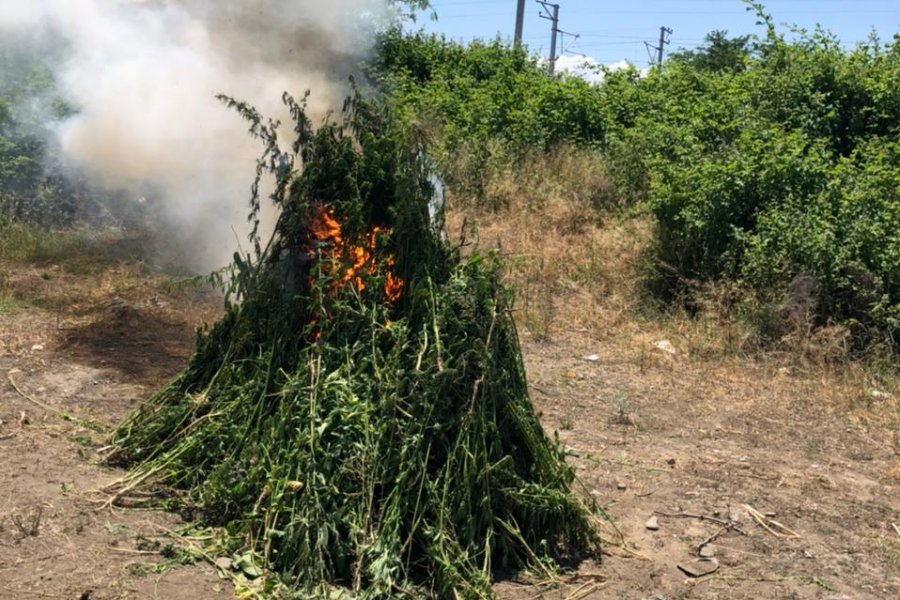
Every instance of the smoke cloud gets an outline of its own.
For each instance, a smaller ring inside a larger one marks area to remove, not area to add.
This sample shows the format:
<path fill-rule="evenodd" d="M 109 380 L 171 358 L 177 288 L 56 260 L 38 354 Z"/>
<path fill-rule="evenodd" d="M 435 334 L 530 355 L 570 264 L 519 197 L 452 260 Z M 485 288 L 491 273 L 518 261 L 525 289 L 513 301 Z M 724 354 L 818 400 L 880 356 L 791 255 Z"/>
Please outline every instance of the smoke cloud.
<path fill-rule="evenodd" d="M 338 107 L 347 91 L 347 78 L 370 47 L 373 33 L 391 17 L 386 0 L 229 0 L 32 0 L 0 3 L 0 31 L 49 31 L 63 40 L 64 51 L 55 73 L 62 92 L 76 108 L 78 113 L 53 127 L 53 136 L 67 159 L 86 173 L 95 184 L 109 188 L 144 188 L 151 185 L 160 199 L 163 219 L 188 250 L 188 265 L 199 270 L 224 265 L 238 245 L 233 230 L 245 231 L 249 189 L 260 147 L 246 133 L 246 126 L 238 115 L 213 98 L 219 92 L 251 103 L 267 116 L 282 117 L 281 94 L 286 91 L 300 97 L 307 88 L 313 90 L 310 107 L 314 118 Z"/>

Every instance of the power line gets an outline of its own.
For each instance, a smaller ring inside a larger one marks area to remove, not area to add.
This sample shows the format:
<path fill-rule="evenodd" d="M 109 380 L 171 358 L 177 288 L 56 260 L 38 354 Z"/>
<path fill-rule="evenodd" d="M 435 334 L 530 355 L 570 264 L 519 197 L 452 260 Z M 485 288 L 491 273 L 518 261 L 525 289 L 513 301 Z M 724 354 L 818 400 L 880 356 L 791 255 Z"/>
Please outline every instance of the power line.
<path fill-rule="evenodd" d="M 473 18 L 473 14 L 461 14 L 457 15 L 449 15 L 441 16 L 439 20 L 443 21 L 455 19 L 467 19 L 471 20 Z M 479 17 L 499 17 L 497 16 L 508 17 L 511 13 L 508 11 L 504 12 L 486 13 L 479 14 L 474 16 Z"/>
<path fill-rule="evenodd" d="M 616 7 L 604 8 L 601 3 L 587 2 L 570 2 L 565 4 L 560 0 L 535 0 L 540 10 L 538 16 L 551 22 L 550 54 L 547 68 L 551 73 L 558 69 L 558 58 L 570 50 L 592 48 L 602 54 L 614 54 L 616 48 L 635 47 L 626 52 L 635 60 L 642 45 L 648 53 L 651 64 L 657 65 L 677 46 L 669 38 L 673 32 L 660 33 L 659 40 L 648 44 L 641 38 L 638 22 L 646 20 L 639 15 L 657 15 L 662 19 L 677 18 L 664 16 L 672 13 L 698 23 L 718 21 L 713 15 L 737 15 L 745 12 L 740 6 L 735 10 L 725 10 L 722 0 L 670 0 L 644 3 L 620 4 Z M 460 19 L 471 20 L 472 24 L 463 27 L 469 30 L 479 28 L 481 21 L 502 31 L 509 31 L 497 21 L 509 19 L 507 26 L 511 25 L 514 18 L 516 27 L 513 39 L 518 46 L 529 44 L 533 50 L 542 47 L 545 57 L 548 47 L 536 41 L 547 38 L 532 35 L 524 36 L 525 25 L 531 28 L 531 16 L 523 13 L 524 0 L 471 0 L 433 0 L 431 7 L 451 14 L 441 17 L 450 28 L 459 28 Z M 847 5 L 847 0 L 781 0 L 772 12 L 775 17 L 794 15 L 834 15 L 833 20 L 844 14 L 870 15 L 873 20 L 879 19 L 889 21 L 889 15 L 900 14 L 900 4 L 895 0 L 855 0 L 852 10 Z M 575 18 L 593 30 L 575 35 L 560 29 L 563 7 L 567 21 Z M 694 36 L 690 38 L 679 37 L 679 48 L 689 49 L 700 46 L 708 41 Z M 685 24 L 679 21 L 671 24 L 683 33 L 694 34 L 700 32 L 688 31 L 694 23 Z M 461 36 L 462 38 L 481 39 L 503 35 L 499 33 L 488 35 Z M 628 21 L 626 27 L 620 29 L 608 28 L 614 22 Z M 607 16 L 605 29 L 597 19 L 598 15 Z M 841 42 L 842 47 L 851 48 L 856 42 Z M 711 15 L 705 20 L 702 15 Z"/>
<path fill-rule="evenodd" d="M 559 30 L 560 37 L 561 41 L 561 50 L 560 54 L 565 54 L 568 48 L 565 44 L 565 36 L 569 36 L 573 38 L 571 42 L 570 41 L 570 46 L 575 43 L 576 43 L 580 36 L 579 34 L 575 34 L 561 30 Z"/>
<path fill-rule="evenodd" d="M 676 15 L 680 16 L 689 15 L 734 15 L 736 11 L 707 10 L 655 9 L 657 10 L 579 10 L 574 12 L 580 15 L 598 15 L 602 14 L 629 15 Z M 815 14 L 895 14 L 900 13 L 900 9 L 822 9 L 818 10 L 781 10 L 774 13 L 775 18 L 784 15 Z"/>

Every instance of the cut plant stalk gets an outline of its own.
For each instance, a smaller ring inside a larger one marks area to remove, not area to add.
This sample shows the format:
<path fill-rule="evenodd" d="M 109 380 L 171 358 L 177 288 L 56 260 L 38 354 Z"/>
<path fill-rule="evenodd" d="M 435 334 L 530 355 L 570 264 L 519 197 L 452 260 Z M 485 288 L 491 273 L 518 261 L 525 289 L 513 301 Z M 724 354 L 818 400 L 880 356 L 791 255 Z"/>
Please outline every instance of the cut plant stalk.
<path fill-rule="evenodd" d="M 490 598 L 490 571 L 530 566 L 547 570 L 553 559 L 599 553 L 599 538 L 594 525 L 595 505 L 570 491 L 575 475 L 559 442 L 544 434 L 530 401 L 516 329 L 511 316 L 512 295 L 500 282 L 497 259 L 476 254 L 465 260 L 446 241 L 428 208 L 433 192 L 422 144 L 396 127 L 387 109 L 357 96 L 349 102 L 342 122 L 327 122 L 313 132 L 303 104 L 285 96 L 298 136 L 289 154 L 279 149 L 276 127 L 244 103 L 224 99 L 251 123 L 251 133 L 265 144 L 251 201 L 251 222 L 258 224 L 260 179 L 268 173 L 276 179 L 271 200 L 281 213 L 270 241 L 262 245 L 254 224 L 253 255 L 236 256 L 224 316 L 212 329 L 199 335 L 196 352 L 181 375 L 135 412 L 117 431 L 109 461 L 130 467 L 130 475 L 109 490 L 116 502 L 138 490 L 180 489 L 206 525 L 223 527 L 235 551 L 253 552 L 263 560 L 271 578 L 305 596 L 327 596 L 338 588 L 358 598 Z"/>

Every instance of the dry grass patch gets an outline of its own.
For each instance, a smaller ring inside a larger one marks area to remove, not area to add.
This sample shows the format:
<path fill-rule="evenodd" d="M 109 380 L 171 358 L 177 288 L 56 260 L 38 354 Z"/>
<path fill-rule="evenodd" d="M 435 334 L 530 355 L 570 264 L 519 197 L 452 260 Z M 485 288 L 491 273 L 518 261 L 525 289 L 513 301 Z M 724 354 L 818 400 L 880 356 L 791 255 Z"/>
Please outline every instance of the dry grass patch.
<path fill-rule="evenodd" d="M 480 246 L 497 248 L 504 258 L 506 281 L 516 289 L 521 322 L 532 335 L 545 339 L 562 330 L 585 329 L 597 335 L 609 334 L 633 320 L 636 307 L 635 297 L 639 294 L 638 255 L 650 230 L 645 219 L 618 220 L 601 227 L 596 222 L 581 223 L 579 233 L 573 233 L 567 220 L 554 211 L 561 203 L 539 209 L 512 209 L 496 212 L 470 210 L 452 211 L 448 214 L 448 229 L 455 232 L 466 231 L 465 223 L 478 225 L 473 234 L 470 230 L 466 243 Z"/>
<path fill-rule="evenodd" d="M 595 152 L 562 145 L 549 154 L 534 153 L 512 160 L 501 151 L 488 152 L 495 159 L 484 167 L 477 186 L 464 185 L 448 197 L 447 228 L 463 245 L 498 249 L 506 263 L 505 280 L 517 290 L 519 320 L 529 333 L 540 339 L 549 339 L 555 332 L 571 329 L 588 330 L 599 335 L 605 331 L 611 331 L 631 320 L 639 290 L 640 253 L 652 237 L 651 221 L 645 216 L 626 218 L 613 216 L 612 209 L 616 208 L 616 194 L 605 172 L 601 157 Z M 463 152 L 449 167 L 451 180 L 460 179 L 468 159 Z"/>
<path fill-rule="evenodd" d="M 573 332 L 593 339 L 606 354 L 644 367 L 663 366 L 675 361 L 714 366 L 736 374 L 745 373 L 750 363 L 787 376 L 818 382 L 832 407 L 854 422 L 900 428 L 900 385 L 895 355 L 873 351 L 864 363 L 851 358 L 847 331 L 838 327 L 812 327 L 810 314 L 794 294 L 771 306 L 762 306 L 737 284 L 695 284 L 690 302 L 661 305 L 646 294 L 647 252 L 654 242 L 654 223 L 650 215 L 612 210 L 618 203 L 609 199 L 602 208 L 593 200 L 614 195 L 598 155 L 563 147 L 545 158 L 529 157 L 514 165 L 487 169 L 483 194 L 495 201 L 482 201 L 458 193 L 448 197 L 447 228 L 465 247 L 497 248 L 505 260 L 505 280 L 517 291 L 517 320 L 524 337 L 542 341 L 564 338 Z M 772 320 L 772 338 L 766 338 L 765 318 Z"/>

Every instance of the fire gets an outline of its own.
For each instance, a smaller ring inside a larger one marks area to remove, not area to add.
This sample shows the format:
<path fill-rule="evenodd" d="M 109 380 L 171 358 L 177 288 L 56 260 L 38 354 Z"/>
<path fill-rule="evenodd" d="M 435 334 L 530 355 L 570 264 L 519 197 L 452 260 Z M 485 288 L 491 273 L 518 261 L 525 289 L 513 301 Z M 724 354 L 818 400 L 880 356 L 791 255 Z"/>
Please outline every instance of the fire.
<path fill-rule="evenodd" d="M 361 294 L 367 287 L 364 279 L 364 275 L 373 276 L 381 270 L 385 273 L 384 296 L 389 303 L 394 303 L 400 299 L 405 282 L 391 272 L 396 263 L 395 258 L 389 255 L 383 258 L 380 266 L 375 257 L 379 237 L 388 233 L 383 228 L 373 227 L 357 244 L 349 243 L 344 239 L 340 222 L 336 219 L 333 209 L 322 207 L 313 220 L 311 234 L 313 238 L 326 246 L 324 257 L 331 259 L 337 272 L 332 284 L 334 291 L 350 284 Z"/>
<path fill-rule="evenodd" d="M 334 218 L 333 210 L 329 210 L 322 208 L 313 224 L 312 236 L 319 241 L 332 243 L 339 247 L 343 244 L 340 225 Z"/>

